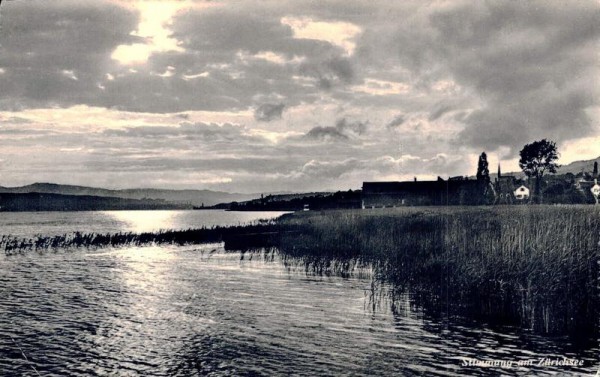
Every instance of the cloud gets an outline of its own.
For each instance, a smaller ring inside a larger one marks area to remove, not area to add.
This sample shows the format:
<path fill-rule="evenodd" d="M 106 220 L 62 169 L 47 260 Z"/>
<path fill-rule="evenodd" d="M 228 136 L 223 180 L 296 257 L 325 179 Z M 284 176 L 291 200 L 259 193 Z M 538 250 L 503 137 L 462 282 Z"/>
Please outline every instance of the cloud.
<path fill-rule="evenodd" d="M 13 116 L 11 117 L 7 117 L 6 119 L 2 119 L 4 122 L 12 124 L 25 124 L 33 122 L 29 119 L 17 116 Z"/>
<path fill-rule="evenodd" d="M 458 82 L 482 95 L 485 103 L 464 120 L 467 126 L 460 135 L 460 142 L 493 150 L 501 146 L 513 147 L 513 153 L 525 143 L 537 138 L 549 137 L 559 142 L 591 134 L 594 130 L 586 109 L 598 104 L 598 85 L 589 77 L 598 77 L 597 54 L 594 47 L 600 37 L 600 28 L 597 21 L 600 16 L 600 7 L 590 1 L 571 4 L 539 2 L 487 2 L 483 3 L 459 5 L 437 12 L 430 17 L 431 25 L 438 33 L 433 47 L 438 48 L 442 59 Z"/>
<path fill-rule="evenodd" d="M 408 2 L 387 8 L 386 12 L 397 15 L 404 21 L 395 25 L 375 20 L 365 26 L 357 45 L 356 55 L 360 58 L 359 68 L 380 73 L 397 71 L 400 79 L 393 80 L 391 73 L 386 80 L 410 83 L 413 89 L 410 94 L 420 91 L 431 100 L 401 106 L 408 114 L 416 110 L 429 112 L 431 121 L 438 120 L 451 109 L 462 116 L 454 118 L 463 124 L 463 131 L 456 138 L 457 145 L 494 150 L 505 147 L 512 149 L 512 157 L 525 142 L 545 137 L 554 138 L 559 143 L 593 134 L 598 131 L 594 124 L 598 119 L 590 116 L 591 109 L 599 106 L 600 86 L 595 78 L 600 76 L 595 45 L 600 38 L 600 28 L 596 20 L 600 17 L 600 8 L 595 1 L 585 1 L 569 4 L 542 1 L 524 2 L 491 1 L 475 3 L 460 1 L 423 5 Z M 383 99 L 369 99 L 370 103 L 383 103 Z M 403 8 L 406 17 L 402 17 L 399 6 Z"/>
<path fill-rule="evenodd" d="M 143 43 L 123 44 L 117 46 L 111 55 L 111 58 L 124 65 L 136 65 L 145 64 L 151 55 L 158 52 L 182 52 L 183 50 L 179 45 L 179 41 L 171 37 L 171 33 L 168 27 L 177 11 L 182 9 L 184 4 L 176 2 L 140 2 L 135 5 L 140 14 L 140 21 L 136 30 L 130 33 L 143 39 Z"/>
<path fill-rule="evenodd" d="M 305 136 L 312 139 L 331 140 L 347 140 L 348 136 L 335 127 L 324 127 L 318 126 L 311 129 L 307 132 Z"/>
<path fill-rule="evenodd" d="M 330 90 L 337 86 L 351 84 L 355 76 L 351 61 L 349 59 L 339 56 L 335 56 L 324 60 L 312 60 L 305 63 L 301 64 L 299 71 L 302 75 L 314 78 L 318 81 L 318 88 L 325 90 Z"/>
<path fill-rule="evenodd" d="M 99 102 L 97 82 L 101 82 L 105 74 L 106 64 L 105 58 L 117 44 L 133 42 L 139 39 L 129 34 L 134 27 L 137 19 L 136 13 L 107 1 L 81 2 L 70 1 L 50 2 L 33 0 L 10 2 L 2 5 L 2 32 L 0 36 L 0 52 L 2 56 L 0 63 L 5 73 L 0 76 L 0 109 L 14 109 L 50 105 L 64 106 L 81 103 L 94 103 Z"/>
<path fill-rule="evenodd" d="M 361 31 L 361 28 L 354 24 L 343 22 L 330 22 L 316 21 L 310 18 L 303 18 L 285 17 L 281 19 L 281 23 L 290 26 L 294 33 L 294 38 L 300 38 L 320 40 L 329 42 L 344 49 L 347 55 L 353 54 L 356 46 L 353 40 Z"/>
<path fill-rule="evenodd" d="M 348 140 L 364 134 L 367 130 L 368 122 L 354 121 L 348 121 L 345 117 L 337 121 L 334 127 L 326 127 L 318 126 L 311 129 L 305 134 L 305 138 L 329 141 L 340 140 Z"/>
<path fill-rule="evenodd" d="M 128 127 L 121 129 L 112 129 L 104 131 L 105 135 L 109 135 L 132 138 L 143 138 L 164 140 L 166 142 L 173 141 L 165 138 L 184 138 L 188 140 L 195 139 L 199 139 L 207 141 L 230 141 L 241 142 L 242 140 L 249 141 L 256 141 L 261 139 L 254 136 L 249 135 L 244 127 L 237 125 L 227 123 L 223 124 L 207 123 L 193 123 L 185 122 L 177 126 L 146 126 Z"/>
<path fill-rule="evenodd" d="M 361 135 L 365 133 L 367 129 L 368 122 L 356 121 L 348 121 L 345 117 L 336 122 L 336 128 L 342 132 L 349 134 Z"/>
<path fill-rule="evenodd" d="M 354 169 L 359 165 L 359 161 L 356 159 L 347 159 L 347 160 L 332 162 L 322 162 L 324 161 L 311 160 L 302 166 L 300 173 L 303 176 L 307 176 L 320 179 L 326 178 L 327 179 L 337 178 Z"/>
<path fill-rule="evenodd" d="M 385 126 L 389 129 L 395 128 L 401 126 L 406 120 L 405 116 L 403 114 L 399 114 L 397 115 Z"/>
<path fill-rule="evenodd" d="M 254 116 L 257 121 L 268 122 L 277 119 L 281 119 L 283 111 L 286 105 L 282 103 L 275 104 L 271 103 L 266 103 L 261 105 L 255 109 Z"/>
<path fill-rule="evenodd" d="M 436 108 L 431 112 L 429 117 L 429 121 L 434 121 L 438 119 L 443 115 L 448 112 L 452 110 L 452 106 L 441 105 Z"/>

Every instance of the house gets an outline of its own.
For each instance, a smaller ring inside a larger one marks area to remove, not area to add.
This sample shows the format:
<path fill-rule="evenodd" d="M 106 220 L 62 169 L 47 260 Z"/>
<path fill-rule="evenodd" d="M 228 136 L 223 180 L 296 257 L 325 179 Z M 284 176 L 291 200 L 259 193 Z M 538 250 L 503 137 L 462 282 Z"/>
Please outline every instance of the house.
<path fill-rule="evenodd" d="M 594 179 L 594 186 L 591 187 L 590 191 L 591 191 L 597 204 L 599 203 L 600 195 L 600 185 L 598 185 L 598 183 L 597 179 Z"/>
<path fill-rule="evenodd" d="M 514 196 L 516 199 L 521 201 L 529 199 L 530 195 L 530 189 L 523 185 L 519 186 L 514 192 Z"/>
<path fill-rule="evenodd" d="M 362 190 L 362 208 L 378 208 L 421 205 L 446 205 L 479 204 L 475 202 L 482 195 L 477 195 L 480 189 L 479 183 L 475 180 L 462 179 L 460 180 L 444 180 L 439 177 L 434 181 L 413 181 L 363 182 Z"/>

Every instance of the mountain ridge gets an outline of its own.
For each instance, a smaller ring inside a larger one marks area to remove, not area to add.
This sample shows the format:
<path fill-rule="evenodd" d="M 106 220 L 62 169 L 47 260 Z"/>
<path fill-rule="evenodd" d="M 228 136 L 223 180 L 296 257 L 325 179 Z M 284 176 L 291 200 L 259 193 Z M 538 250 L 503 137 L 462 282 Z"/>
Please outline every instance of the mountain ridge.
<path fill-rule="evenodd" d="M 572 162 L 565 165 L 561 165 L 557 170 L 557 174 L 563 174 L 570 173 L 575 174 L 579 173 L 583 171 L 588 172 L 592 172 L 593 168 L 594 162 L 598 162 L 600 165 L 600 156 L 589 160 L 577 160 Z M 516 172 L 502 172 L 502 176 L 507 176 L 511 175 L 524 177 L 525 175 L 521 170 Z M 494 179 L 497 177 L 497 173 L 490 170 L 490 178 Z"/>
<path fill-rule="evenodd" d="M 28 185 L 13 187 L 6 187 L 0 186 L 0 193 L 36 193 L 87 196 L 109 197 L 127 199 L 135 199 L 140 200 L 144 199 L 163 200 L 169 203 L 180 205 L 185 204 L 196 206 L 204 205 L 209 206 L 223 202 L 242 201 L 256 198 L 257 194 L 249 194 L 231 193 L 219 191 L 186 189 L 181 190 L 146 188 L 118 189 L 109 189 L 75 185 L 67 185 L 52 183 L 39 182 Z"/>

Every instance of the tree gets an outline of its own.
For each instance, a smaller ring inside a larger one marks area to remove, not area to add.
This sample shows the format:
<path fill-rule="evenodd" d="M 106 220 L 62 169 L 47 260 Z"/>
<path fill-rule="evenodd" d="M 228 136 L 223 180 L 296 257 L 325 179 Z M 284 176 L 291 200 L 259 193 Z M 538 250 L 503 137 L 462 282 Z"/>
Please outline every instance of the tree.
<path fill-rule="evenodd" d="M 477 171 L 476 176 L 478 181 L 486 184 L 490 182 L 489 171 L 489 165 L 487 160 L 487 156 L 485 152 L 482 152 L 482 153 L 479 158 Z"/>
<path fill-rule="evenodd" d="M 479 158 L 476 176 L 481 196 L 481 204 L 489 204 L 493 202 L 494 198 L 493 189 L 490 183 L 489 166 L 486 153 L 483 151 Z"/>
<path fill-rule="evenodd" d="M 560 165 L 555 162 L 559 157 L 556 145 L 554 142 L 543 139 L 542 140 L 534 142 L 530 144 L 526 144 L 520 152 L 519 166 L 527 176 L 527 177 L 535 179 L 535 194 L 533 198 L 537 201 L 541 202 L 540 192 L 541 194 L 541 180 L 546 172 L 552 173 L 556 173 L 557 169 Z"/>
<path fill-rule="evenodd" d="M 593 177 L 596 178 L 598 177 L 598 162 L 596 161 L 594 162 L 593 173 Z"/>

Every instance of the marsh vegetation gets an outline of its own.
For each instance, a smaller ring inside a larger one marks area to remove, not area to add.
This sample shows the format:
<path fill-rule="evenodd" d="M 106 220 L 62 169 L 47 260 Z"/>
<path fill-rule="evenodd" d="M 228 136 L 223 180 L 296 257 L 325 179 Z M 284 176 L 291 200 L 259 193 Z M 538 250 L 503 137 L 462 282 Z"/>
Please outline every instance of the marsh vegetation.
<path fill-rule="evenodd" d="M 495 323 L 517 324 L 541 333 L 591 334 L 597 332 L 599 303 L 598 284 L 600 225 L 600 211 L 595 207 L 515 206 L 514 207 L 412 208 L 301 214 L 283 219 L 283 223 L 302 228 L 298 235 L 283 235 L 279 248 L 285 254 L 303 258 L 306 263 L 325 273 L 334 267 L 372 264 L 377 279 L 393 284 L 399 292 L 412 291 L 416 300 L 433 314 L 444 315 L 465 314 Z"/>

